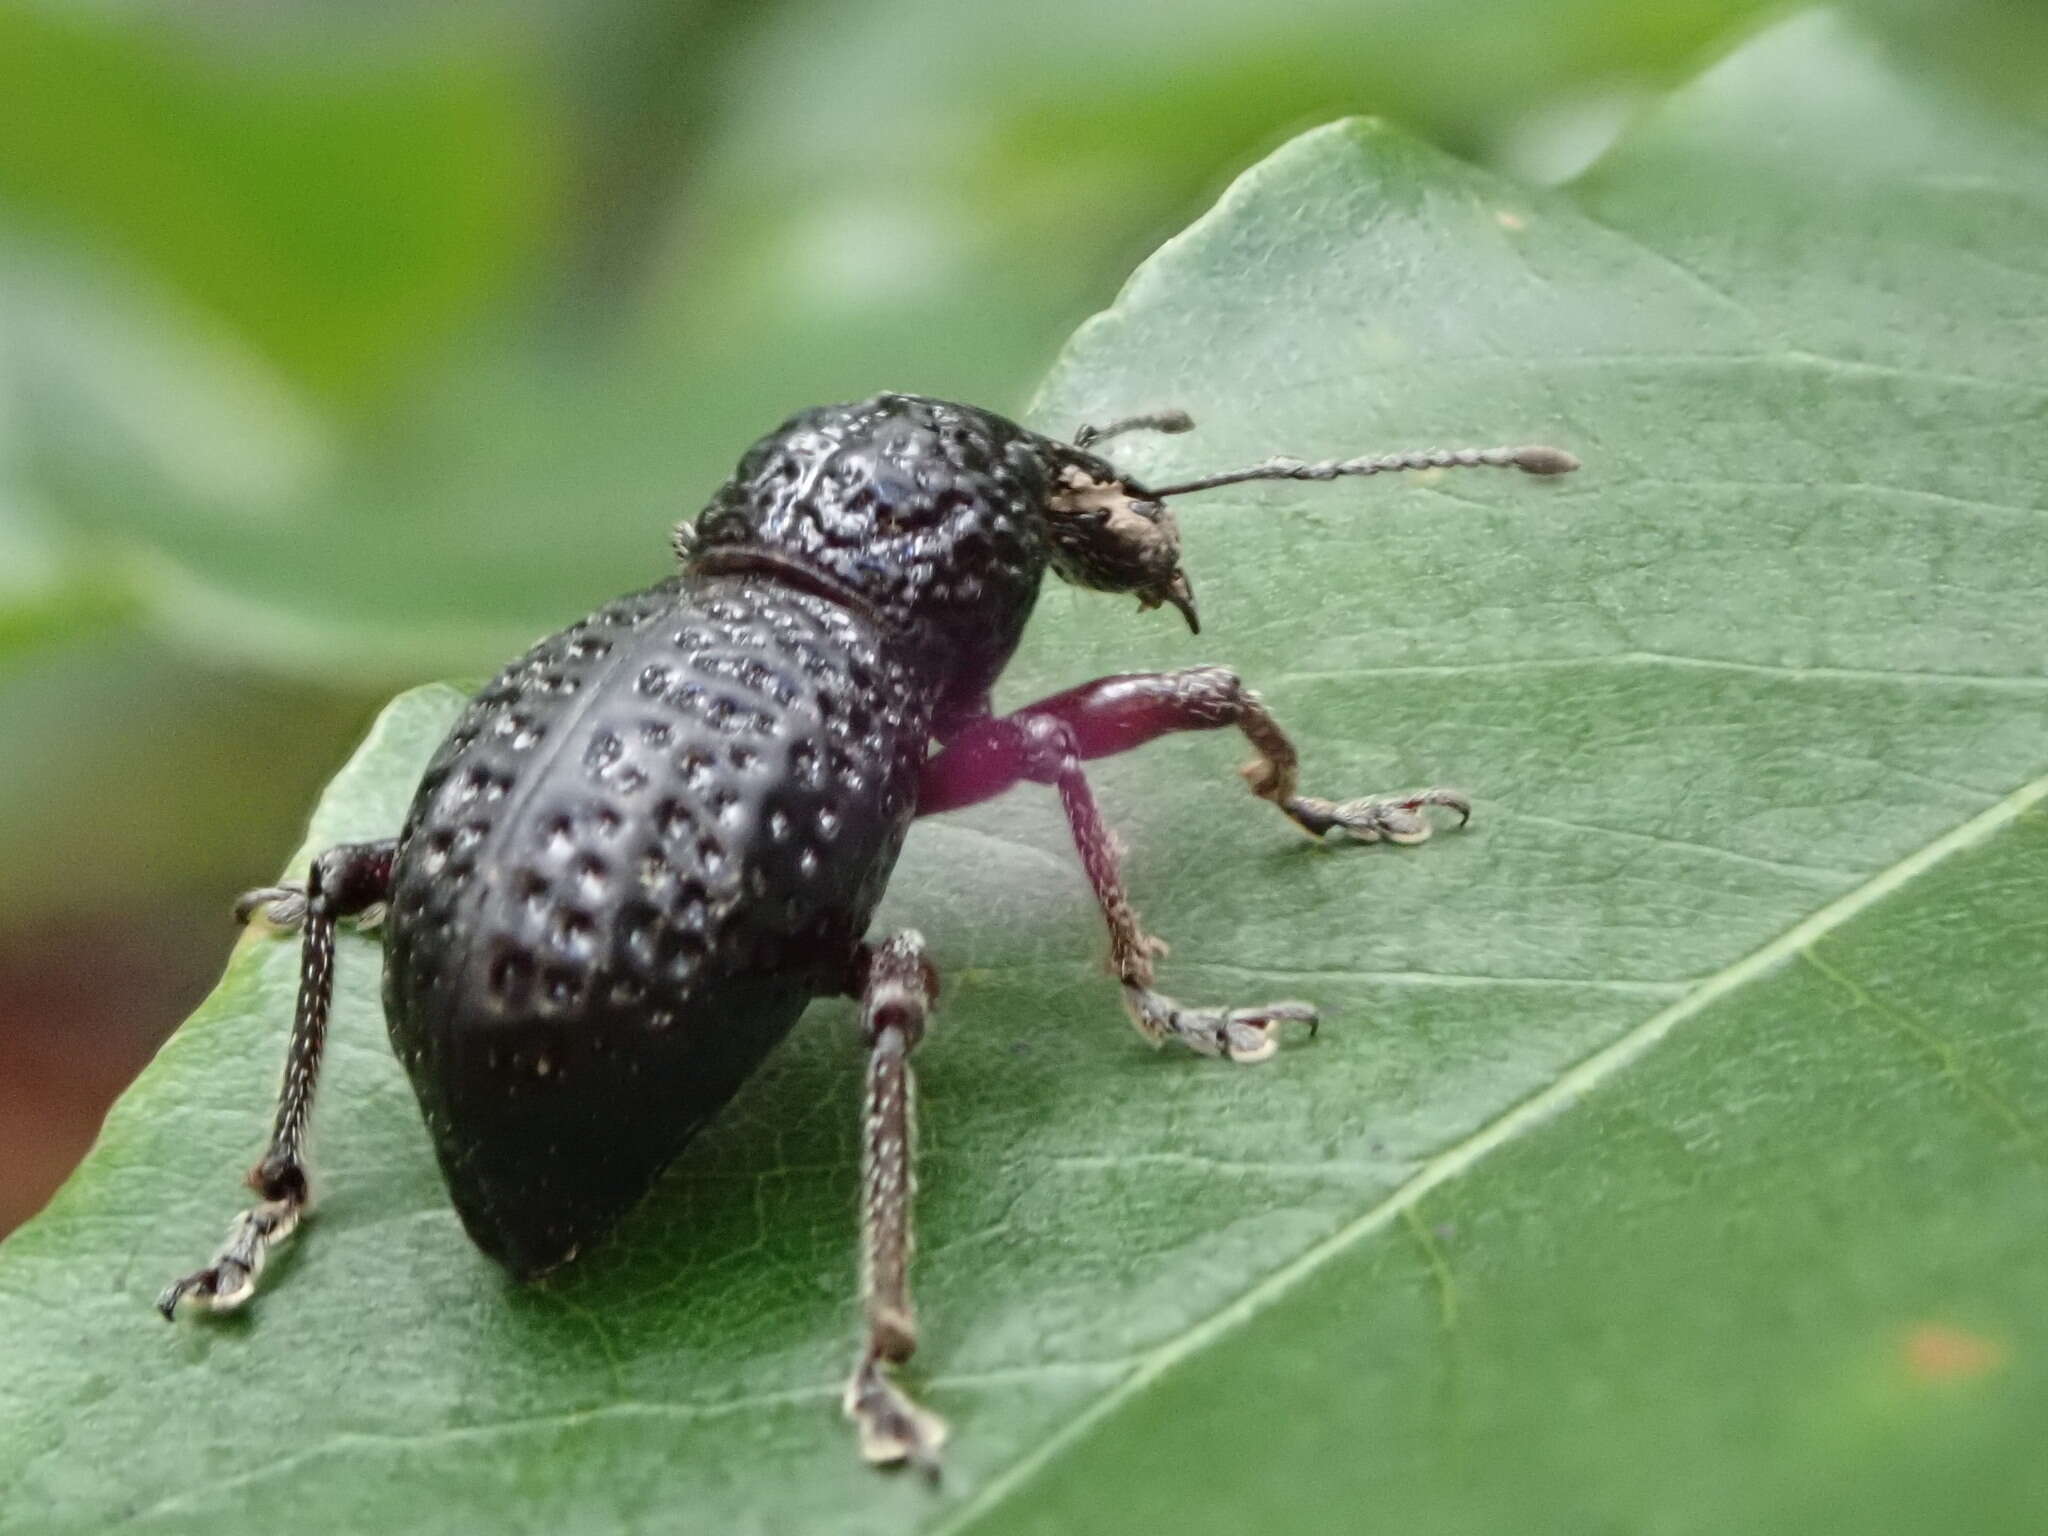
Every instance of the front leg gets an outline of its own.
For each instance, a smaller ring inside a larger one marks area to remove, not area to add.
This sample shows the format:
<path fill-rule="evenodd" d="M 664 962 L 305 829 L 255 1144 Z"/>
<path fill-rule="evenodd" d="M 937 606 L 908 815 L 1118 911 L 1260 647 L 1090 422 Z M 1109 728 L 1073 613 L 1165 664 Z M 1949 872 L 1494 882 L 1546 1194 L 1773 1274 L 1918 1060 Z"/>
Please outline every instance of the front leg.
<path fill-rule="evenodd" d="M 1289 1020 L 1315 1026 L 1317 1014 L 1311 1005 L 1291 1001 L 1244 1007 L 1188 1007 L 1154 990 L 1155 960 L 1166 946 L 1143 930 L 1122 882 L 1117 844 L 1104 824 L 1081 765 L 1082 755 L 1074 729 L 1059 717 L 1028 710 L 971 725 L 926 766 L 920 789 L 920 814 L 984 800 L 1023 779 L 1053 785 L 1058 790 L 1075 845 L 1109 931 L 1111 967 L 1123 985 L 1126 1010 L 1139 1031 L 1156 1045 L 1174 1037 L 1200 1053 L 1246 1063 L 1263 1060 L 1277 1050 L 1276 1025 Z"/>
<path fill-rule="evenodd" d="M 1420 843 L 1432 834 L 1425 808 L 1436 805 L 1457 813 L 1461 826 L 1470 819 L 1471 801 L 1459 791 L 1442 788 L 1337 801 L 1299 794 L 1299 753 L 1257 694 L 1227 667 L 1199 667 L 1171 673 L 1118 675 L 1102 678 L 1030 704 L 1004 719 L 1021 727 L 1034 720 L 1066 726 L 1079 758 L 1093 759 L 1126 751 L 1173 732 L 1236 727 L 1258 755 L 1240 771 L 1254 794 L 1271 802 L 1314 838 L 1336 828 L 1360 842 Z M 921 792 L 919 814 L 955 809 L 993 797 L 1028 775 L 1008 769 L 1003 745 L 978 738 L 969 730 L 957 746 L 934 759 Z M 950 762 L 962 747 L 968 750 L 962 761 Z"/>

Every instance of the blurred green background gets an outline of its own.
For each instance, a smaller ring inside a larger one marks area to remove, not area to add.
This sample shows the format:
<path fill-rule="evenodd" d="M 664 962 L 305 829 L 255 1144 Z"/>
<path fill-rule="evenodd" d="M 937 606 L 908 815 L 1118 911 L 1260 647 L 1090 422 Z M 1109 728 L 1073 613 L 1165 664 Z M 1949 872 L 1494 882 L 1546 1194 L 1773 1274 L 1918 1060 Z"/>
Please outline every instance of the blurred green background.
<path fill-rule="evenodd" d="M 0 8 L 0 1233 L 33 1212 L 83 1151 L 106 1104 L 206 988 L 230 941 L 227 900 L 284 860 L 315 792 L 385 696 L 420 679 L 484 674 L 533 637 L 662 572 L 667 524 L 694 511 L 746 443 L 800 405 L 892 387 L 1018 409 L 1066 334 L 1237 171 L 1301 127 L 1354 111 L 1394 117 L 1455 152 L 1537 181 L 1573 175 L 1649 100 L 1777 10 L 1757 0 L 1034 0 L 520 0 L 496 6 L 288 0 L 49 0 Z M 2014 0 L 1865 0 L 1905 54 L 2044 117 L 2048 9 Z"/>

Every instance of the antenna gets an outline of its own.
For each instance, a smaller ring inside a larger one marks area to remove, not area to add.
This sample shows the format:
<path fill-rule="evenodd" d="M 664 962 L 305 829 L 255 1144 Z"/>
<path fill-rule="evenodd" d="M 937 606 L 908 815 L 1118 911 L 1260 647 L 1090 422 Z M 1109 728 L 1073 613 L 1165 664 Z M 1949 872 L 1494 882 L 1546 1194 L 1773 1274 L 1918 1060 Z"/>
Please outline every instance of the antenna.
<path fill-rule="evenodd" d="M 1166 486 L 1146 487 L 1158 498 L 1208 490 L 1227 485 L 1258 480 L 1293 480 L 1326 481 L 1349 476 L 1368 476 L 1381 473 L 1457 467 L 1512 467 L 1534 475 L 1559 475 L 1579 469 L 1580 461 L 1566 450 L 1540 445 L 1481 449 L 1431 450 L 1312 462 L 1278 456 L 1248 468 L 1221 473 Z"/>
<path fill-rule="evenodd" d="M 1147 430 L 1170 434 L 1184 433 L 1192 430 L 1195 424 L 1191 416 L 1184 410 L 1170 408 L 1118 419 L 1101 428 L 1083 424 L 1076 432 L 1073 441 L 1075 446 L 1085 450 L 1118 435 L 1135 430 Z"/>

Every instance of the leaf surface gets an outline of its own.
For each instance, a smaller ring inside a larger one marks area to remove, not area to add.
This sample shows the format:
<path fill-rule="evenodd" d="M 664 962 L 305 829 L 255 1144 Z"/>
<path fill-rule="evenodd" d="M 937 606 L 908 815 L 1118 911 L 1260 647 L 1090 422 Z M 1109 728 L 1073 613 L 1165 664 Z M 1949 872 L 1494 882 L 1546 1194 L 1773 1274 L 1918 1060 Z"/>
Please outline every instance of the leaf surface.
<path fill-rule="evenodd" d="M 837 1374 L 850 1349 L 857 1046 L 845 1006 L 821 1006 L 620 1235 L 555 1284 L 515 1293 L 460 1236 L 377 1012 L 374 945 L 349 942 L 317 1147 L 324 1205 L 245 1318 L 167 1331 L 147 1302 L 215 1238 L 272 1092 L 296 973 L 290 945 L 245 941 L 219 989 L 111 1116 L 101 1147 L 49 1210 L 0 1252 L 0 1527 L 214 1532 L 276 1517 L 306 1531 L 1189 1529 L 2022 1530 L 2044 1412 L 2041 929 L 2048 574 L 2038 453 L 2048 162 L 2036 140 L 1895 74 L 1846 26 L 1812 15 L 1771 31 L 1673 100 L 1581 188 L 1539 195 L 1357 122 L 1309 133 L 1248 175 L 1075 339 L 1034 412 L 1048 428 L 1172 402 L 1203 423 L 1192 437 L 1130 443 L 1129 462 L 1155 478 L 1262 457 L 1510 438 L 1560 441 L 1589 467 L 1555 485 L 1502 475 L 1221 491 L 1181 514 L 1206 628 L 1198 642 L 1114 599 L 1050 592 L 1004 693 L 1013 702 L 1101 671 L 1222 659 L 1244 671 L 1303 744 L 1311 790 L 1338 795 L 1452 780 L 1477 793 L 1475 826 L 1420 850 L 1311 848 L 1241 791 L 1235 743 L 1190 736 L 1094 772 L 1179 996 L 1312 995 L 1330 1014 L 1323 1035 L 1252 1071 L 1142 1050 L 1122 1025 L 1056 809 L 1029 792 L 916 830 L 882 921 L 922 926 L 947 973 L 944 1013 L 922 1054 L 921 1384 L 956 1430 L 943 1492 L 864 1472 L 836 1418 Z M 388 832 L 459 696 L 439 687 L 401 697 L 319 808 L 309 845 Z"/>

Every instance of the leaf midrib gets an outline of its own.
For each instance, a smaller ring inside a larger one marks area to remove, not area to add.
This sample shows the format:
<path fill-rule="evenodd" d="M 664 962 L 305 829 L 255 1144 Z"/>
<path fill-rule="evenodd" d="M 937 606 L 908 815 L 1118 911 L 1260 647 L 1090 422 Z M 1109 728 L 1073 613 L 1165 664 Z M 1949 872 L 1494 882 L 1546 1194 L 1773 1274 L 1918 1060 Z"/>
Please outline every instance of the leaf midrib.
<path fill-rule="evenodd" d="M 995 1508 L 1054 1459 L 1173 1368 L 1258 1315 L 1357 1244 L 1413 1210 L 1429 1192 L 1454 1179 L 1497 1150 L 1549 1120 L 1637 1061 L 1687 1020 L 1786 961 L 1806 953 L 1822 936 L 1844 925 L 1956 853 L 1972 848 L 2048 799 L 2048 774 L 2043 774 L 1819 908 L 1772 939 L 1699 982 L 1679 998 L 1563 1072 L 1555 1080 L 1433 1156 L 1394 1191 L 1206 1317 L 1146 1352 L 1130 1373 L 1064 1422 L 1061 1428 L 988 1481 L 928 1535 L 953 1536 Z"/>

